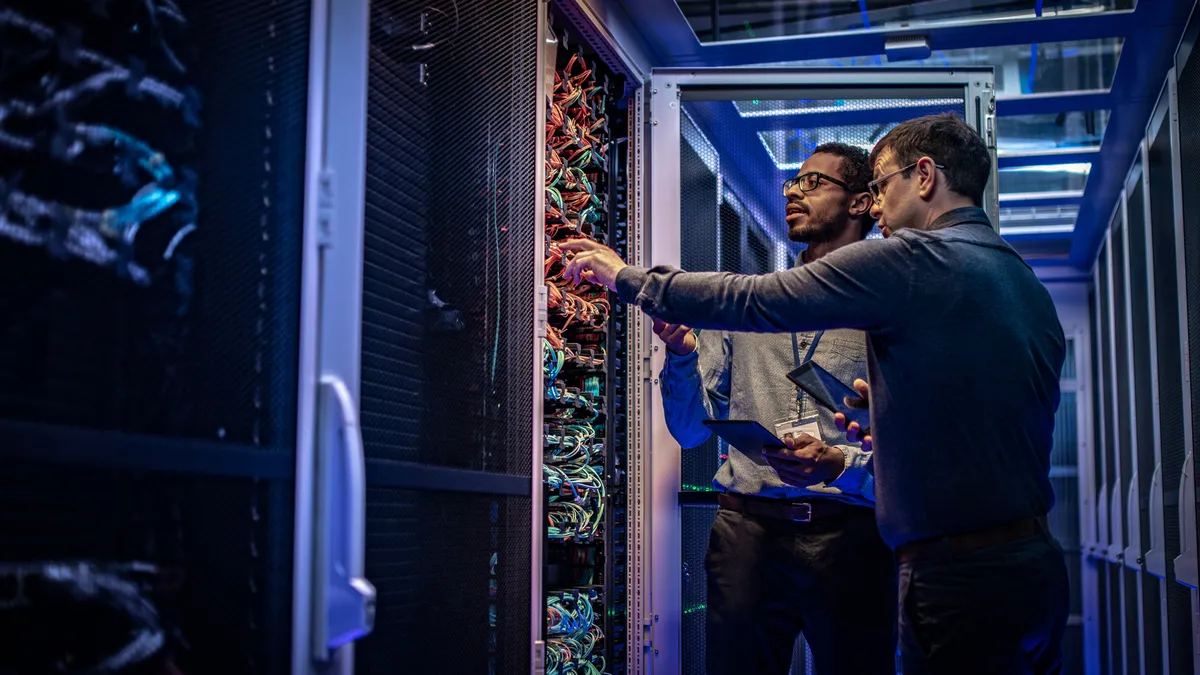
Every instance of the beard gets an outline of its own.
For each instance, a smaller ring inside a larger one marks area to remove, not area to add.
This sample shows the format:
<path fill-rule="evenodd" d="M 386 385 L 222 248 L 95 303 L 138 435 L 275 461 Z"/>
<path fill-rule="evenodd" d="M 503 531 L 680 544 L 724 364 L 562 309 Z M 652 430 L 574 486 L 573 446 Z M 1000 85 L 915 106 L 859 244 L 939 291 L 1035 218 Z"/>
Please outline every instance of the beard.
<path fill-rule="evenodd" d="M 821 243 L 832 241 L 841 235 L 848 223 L 848 218 L 822 222 L 814 219 L 810 213 L 807 218 L 795 224 L 789 224 L 788 237 L 791 242 L 808 244 Z"/>

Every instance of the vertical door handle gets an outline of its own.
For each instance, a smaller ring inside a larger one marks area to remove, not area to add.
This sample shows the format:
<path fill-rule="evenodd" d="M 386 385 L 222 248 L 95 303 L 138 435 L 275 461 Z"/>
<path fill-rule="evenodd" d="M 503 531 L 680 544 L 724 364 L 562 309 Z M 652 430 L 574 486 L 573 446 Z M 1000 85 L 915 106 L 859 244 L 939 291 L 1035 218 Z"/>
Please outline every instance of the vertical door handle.
<path fill-rule="evenodd" d="M 318 524 L 315 575 L 313 649 L 315 659 L 329 661 L 335 649 L 368 635 L 374 627 L 376 593 L 372 584 L 364 578 L 366 481 L 363 445 L 353 398 L 344 382 L 338 376 L 324 375 L 321 380 L 319 400 L 320 409 L 318 439 Z"/>

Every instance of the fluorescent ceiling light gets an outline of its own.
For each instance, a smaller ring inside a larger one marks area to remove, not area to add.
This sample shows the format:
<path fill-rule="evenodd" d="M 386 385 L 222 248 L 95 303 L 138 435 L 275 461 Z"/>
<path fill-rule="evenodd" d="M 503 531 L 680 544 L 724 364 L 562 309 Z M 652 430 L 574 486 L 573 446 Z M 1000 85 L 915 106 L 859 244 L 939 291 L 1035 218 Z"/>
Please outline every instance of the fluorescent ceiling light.
<path fill-rule="evenodd" d="M 766 117 L 845 112 L 864 110 L 876 110 L 899 109 L 918 107 L 948 106 L 962 103 L 961 99 L 897 99 L 899 100 L 880 101 L 868 107 L 862 108 L 850 108 L 846 106 L 825 106 L 786 108 L 766 110 L 743 110 L 737 103 L 749 103 L 745 101 L 735 102 L 735 107 L 741 117 Z"/>
<path fill-rule="evenodd" d="M 798 171 L 802 166 L 802 162 L 798 163 L 794 162 L 785 163 L 781 163 L 775 155 L 771 146 L 766 139 L 764 132 L 759 132 L 757 136 L 767 152 L 776 168 L 781 171 Z M 851 143 L 847 145 L 860 148 L 869 153 L 874 146 L 871 144 L 855 144 Z"/>
<path fill-rule="evenodd" d="M 1015 167 L 1011 167 L 1000 169 L 1001 172 L 1030 172 L 1053 173 L 1070 173 L 1084 175 L 1090 175 L 1091 163 L 1072 163 L 1068 164 L 1046 164 Z"/>
<path fill-rule="evenodd" d="M 1059 191 L 1030 192 L 1020 193 L 1001 193 L 998 199 L 1002 202 L 1015 202 L 1032 200 L 1055 199 L 1081 199 L 1084 193 L 1084 190 L 1063 190 Z"/>
<path fill-rule="evenodd" d="M 1048 225 L 1026 226 L 1000 227 L 999 232 L 1002 236 L 1007 235 L 1013 236 L 1018 235 L 1049 234 L 1070 234 L 1074 232 L 1075 224 L 1067 224 L 1065 225 Z"/>

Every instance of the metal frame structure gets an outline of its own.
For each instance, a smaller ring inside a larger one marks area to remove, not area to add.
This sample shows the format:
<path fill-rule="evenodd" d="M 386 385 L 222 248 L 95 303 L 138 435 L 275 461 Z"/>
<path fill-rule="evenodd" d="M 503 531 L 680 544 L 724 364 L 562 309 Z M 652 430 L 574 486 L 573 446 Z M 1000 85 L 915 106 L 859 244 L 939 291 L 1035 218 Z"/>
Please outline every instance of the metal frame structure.
<path fill-rule="evenodd" d="M 654 402 L 650 353 L 654 349 L 649 319 L 638 312 L 629 322 L 627 367 L 629 371 L 629 446 L 628 461 L 631 474 L 630 478 L 628 538 L 628 585 L 630 595 L 627 633 L 629 637 L 628 668 L 629 675 L 645 675 L 652 671 L 646 657 L 653 644 L 653 623 L 649 614 L 653 601 L 650 573 L 653 541 L 648 511 L 651 500 L 651 418 L 644 411 Z M 634 92 L 629 106 L 630 152 L 629 264 L 647 265 L 648 229 L 645 224 L 645 205 L 648 200 L 646 140 L 648 135 L 646 90 L 644 86 Z M 657 410 L 661 416 L 661 402 Z"/>
<path fill-rule="evenodd" d="M 365 463 L 358 424 L 362 303 L 358 302 L 322 302 L 326 298 L 360 298 L 362 291 L 368 24 L 368 1 L 336 2 L 313 0 L 307 149 L 304 258 L 306 272 L 303 287 L 299 433 L 297 459 L 294 614 L 292 672 L 298 675 L 318 672 L 351 675 L 354 670 L 354 640 L 370 632 L 374 617 L 374 588 L 362 578 L 365 552 Z"/>
<path fill-rule="evenodd" d="M 1096 316 L 1090 316 L 1075 338 L 1076 364 L 1078 444 L 1078 465 L 1080 532 L 1080 567 L 1081 583 L 1086 587 L 1099 588 L 1100 577 L 1095 556 L 1098 538 L 1096 469 L 1097 451 L 1101 440 L 1095 436 L 1095 397 L 1099 396 L 1096 379 L 1090 366 L 1098 356 L 1092 349 L 1093 337 L 1098 341 Z M 1084 594 L 1082 599 L 1084 659 L 1084 672 L 1099 672 L 1099 664 L 1095 657 L 1099 655 L 1100 633 L 1103 629 L 1098 593 Z M 1097 274 L 1097 270 L 1091 270 L 1092 278 Z"/>
<path fill-rule="evenodd" d="M 1169 45 L 1175 45 L 1190 10 L 1186 2 L 1142 1 L 1134 9 L 1071 17 L 1048 17 L 998 21 L 965 17 L 959 20 L 870 27 L 858 30 L 762 39 L 700 43 L 675 0 L 619 0 L 626 13 L 637 23 L 654 26 L 641 49 L 655 56 L 655 63 L 665 67 L 738 66 L 792 60 L 821 59 L 886 54 L 888 39 L 924 37 L 933 49 L 943 50 L 1123 37 L 1125 42 L 1111 87 L 1105 91 L 1076 91 L 998 100 L 998 114 L 1004 116 L 1106 109 L 1112 112 L 1101 151 L 1001 159 L 1001 167 L 1082 162 L 1093 164 L 1084 197 L 1074 201 L 1081 207 L 1074 233 L 1059 233 L 1058 240 L 1071 242 L 1068 259 L 1031 262 L 1041 274 L 1052 274 L 1056 280 L 1086 281 L 1086 270 L 1097 253 L 1107 222 L 1100 217 L 1112 209 L 1155 100 L 1144 95 L 1145 83 L 1163 77 L 1170 66 Z M 1015 242 L 1042 235 L 1014 234 L 1007 237 Z"/>
<path fill-rule="evenodd" d="M 1101 593 L 1105 594 L 1107 603 L 1097 603 L 1098 621 L 1096 634 L 1093 640 L 1096 646 L 1095 652 L 1101 659 L 1107 659 L 1111 645 L 1114 638 L 1110 621 L 1113 598 L 1108 596 L 1109 585 L 1108 578 L 1112 568 L 1108 557 L 1112 534 L 1109 489 L 1110 480 L 1107 459 L 1110 450 L 1106 430 L 1111 412 L 1105 405 L 1103 390 L 1111 375 L 1111 364 L 1104 357 L 1108 353 L 1104 348 L 1104 335 L 1111 335 L 1110 327 L 1104 324 L 1101 304 L 1108 305 L 1111 316 L 1111 291 L 1106 286 L 1103 291 L 1101 281 L 1111 278 L 1106 255 L 1097 259 L 1093 274 L 1093 287 L 1096 291 L 1096 310 L 1093 317 L 1093 329 L 1096 333 L 1098 350 L 1094 357 L 1097 363 L 1097 377 L 1092 393 L 1100 399 L 1093 403 L 1092 411 L 1100 411 L 1097 420 L 1091 425 L 1093 434 L 1098 426 L 1099 434 L 1093 445 L 1095 449 L 1094 460 L 1099 462 L 1100 484 L 1095 486 L 1094 513 L 1097 531 L 1089 551 L 1089 558 L 1095 562 L 1097 567 L 1097 601 Z M 1105 245 L 1104 252 L 1110 250 Z"/>
<path fill-rule="evenodd" d="M 859 92 L 871 87 L 893 91 L 899 88 L 960 88 L 966 104 L 966 118 L 986 126 L 995 117 L 991 103 L 994 93 L 992 69 L 934 69 L 912 70 L 882 69 L 655 69 L 649 83 L 650 174 L 650 230 L 644 233 L 643 256 L 632 262 L 644 265 L 681 264 L 680 199 L 681 102 L 690 92 L 748 90 L 762 87 L 829 90 L 853 85 Z M 645 472 L 637 481 L 639 538 L 645 547 L 653 546 L 649 569 L 631 588 L 639 596 L 640 633 L 631 626 L 631 636 L 644 635 L 647 663 L 630 673 L 678 673 L 680 667 L 681 613 L 681 508 L 678 497 L 681 481 L 681 448 L 666 429 L 657 373 L 662 370 L 665 353 L 651 341 L 648 320 L 642 316 L 631 344 L 639 353 L 630 357 L 639 377 L 630 379 L 646 383 L 646 388 L 630 400 L 642 417 L 636 434 L 639 463 L 632 468 Z M 995 218 L 997 203 L 994 189 L 986 197 L 991 215 Z"/>
<path fill-rule="evenodd" d="M 534 334 L 531 341 L 533 350 L 533 389 L 531 442 L 531 515 L 532 519 L 531 536 L 530 578 L 531 590 L 530 602 L 531 674 L 538 675 L 545 673 L 545 643 L 542 637 L 545 620 L 546 602 L 543 586 L 543 567 L 545 543 L 545 495 L 542 465 L 544 461 L 543 423 L 545 391 L 542 382 L 542 339 L 546 337 L 546 328 L 548 324 L 548 298 L 543 275 L 535 273 L 533 277 L 535 306 Z M 549 38 L 548 13 L 540 6 L 537 19 L 538 25 L 536 108 L 537 120 L 545 120 L 547 115 L 547 95 L 553 90 L 555 45 Z M 535 236 L 533 261 L 545 260 L 545 236 Z M 545 190 L 537 189 L 535 199 L 535 214 L 545 214 Z M 537 161 L 535 171 L 535 185 L 545 185 L 545 167 L 543 161 Z M 546 148 L 546 133 L 543 123 L 537 125 L 537 148 Z"/>

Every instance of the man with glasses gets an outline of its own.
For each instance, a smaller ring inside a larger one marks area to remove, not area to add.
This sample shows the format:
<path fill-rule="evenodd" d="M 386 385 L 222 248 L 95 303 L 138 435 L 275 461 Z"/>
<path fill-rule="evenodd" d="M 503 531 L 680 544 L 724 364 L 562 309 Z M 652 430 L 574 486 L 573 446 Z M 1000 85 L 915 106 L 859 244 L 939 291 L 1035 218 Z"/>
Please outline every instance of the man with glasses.
<path fill-rule="evenodd" d="M 802 633 L 812 650 L 818 674 L 893 675 L 895 671 L 895 564 L 875 525 L 873 480 L 865 467 L 870 456 L 837 429 L 833 414 L 796 390 L 785 375 L 808 358 L 847 382 L 866 376 L 866 338 L 861 331 L 838 330 L 767 334 L 706 330 L 697 335 L 690 328 L 654 320 L 654 330 L 664 341 L 668 352 L 661 380 L 667 427 L 683 448 L 695 448 L 711 436 L 705 419 L 755 420 L 796 444 L 807 461 L 800 463 L 731 446 L 714 479 L 720 506 L 710 536 L 707 556 L 706 671 L 708 675 L 788 674 L 797 635 Z M 867 186 L 872 174 L 866 151 L 856 147 L 835 143 L 820 145 L 783 187 L 789 240 L 807 244 L 797 263 L 806 264 L 866 237 L 874 226 Z"/>
<path fill-rule="evenodd" d="M 1055 673 L 1061 671 L 1061 645 L 1069 606 L 1067 575 L 1062 553 L 1048 532 L 1045 517 L 1055 501 L 1047 472 L 1066 341 L 1049 294 L 1017 253 L 993 229 L 981 205 L 990 170 L 990 154 L 977 133 L 955 116 L 941 115 L 904 122 L 886 135 L 872 151 L 874 214 L 890 238 L 851 245 L 796 269 L 757 277 L 627 267 L 610 249 L 578 242 L 563 248 L 575 254 L 563 276 L 596 280 L 656 318 L 708 328 L 778 332 L 857 327 L 868 334 L 869 384 L 855 383 L 870 398 L 877 519 L 882 537 L 894 549 L 899 565 L 901 632 L 905 675 Z M 852 424 L 847 437 L 857 438 L 862 431 Z"/>

